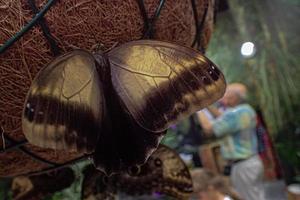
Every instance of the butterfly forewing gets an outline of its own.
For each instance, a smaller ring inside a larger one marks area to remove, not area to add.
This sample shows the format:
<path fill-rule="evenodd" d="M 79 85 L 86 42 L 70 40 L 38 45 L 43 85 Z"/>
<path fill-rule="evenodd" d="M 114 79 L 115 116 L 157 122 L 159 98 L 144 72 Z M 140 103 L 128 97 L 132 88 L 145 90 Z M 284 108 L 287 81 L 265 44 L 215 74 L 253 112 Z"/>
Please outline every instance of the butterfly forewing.
<path fill-rule="evenodd" d="M 77 50 L 57 58 L 38 73 L 29 90 L 25 103 L 22 119 L 22 127 L 25 135 L 29 142 L 37 146 L 58 149 L 64 149 L 75 150 L 81 152 L 88 152 L 94 149 L 99 129 L 103 114 L 104 100 L 101 84 L 96 69 L 94 58 L 91 54 L 82 50 Z"/>
<path fill-rule="evenodd" d="M 195 50 L 170 43 L 150 40 L 141 40 L 132 42 L 126 43 L 108 53 L 109 60 L 111 68 L 112 82 L 117 93 L 128 110 L 136 121 L 143 127 L 154 132 L 158 132 L 166 129 L 172 124 L 177 122 L 195 112 L 213 103 L 224 94 L 226 85 L 224 77 L 218 68 L 207 58 Z"/>

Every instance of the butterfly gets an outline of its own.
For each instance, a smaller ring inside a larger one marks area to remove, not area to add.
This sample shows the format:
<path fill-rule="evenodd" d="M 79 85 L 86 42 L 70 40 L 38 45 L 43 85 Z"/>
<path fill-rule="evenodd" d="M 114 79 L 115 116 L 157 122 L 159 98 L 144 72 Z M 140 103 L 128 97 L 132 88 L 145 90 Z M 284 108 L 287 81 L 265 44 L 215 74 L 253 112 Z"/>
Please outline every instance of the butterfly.
<path fill-rule="evenodd" d="M 157 193 L 167 195 L 176 199 L 189 199 L 193 189 L 192 179 L 190 174 L 188 168 L 176 152 L 170 148 L 164 145 L 159 145 L 158 149 L 151 155 L 146 163 L 138 167 L 134 167 L 126 172 L 115 174 L 108 177 L 103 173 L 97 170 L 91 165 L 86 167 L 83 172 L 84 176 L 82 187 L 82 199 L 114 199 L 118 193 L 123 193 L 134 196 L 145 195 L 150 195 Z"/>
<path fill-rule="evenodd" d="M 143 164 L 158 146 L 168 127 L 184 118 L 218 100 L 225 92 L 226 83 L 223 75 L 219 69 L 207 58 L 194 49 L 166 42 L 151 40 L 139 40 L 123 44 L 107 52 L 97 52 L 93 54 L 87 51 L 78 49 L 65 54 L 53 60 L 38 73 L 32 83 L 27 95 L 22 116 L 22 129 L 29 142 L 40 147 L 56 149 L 61 149 L 92 154 L 92 158 L 96 167 L 107 174 L 118 172 L 133 166 Z"/>

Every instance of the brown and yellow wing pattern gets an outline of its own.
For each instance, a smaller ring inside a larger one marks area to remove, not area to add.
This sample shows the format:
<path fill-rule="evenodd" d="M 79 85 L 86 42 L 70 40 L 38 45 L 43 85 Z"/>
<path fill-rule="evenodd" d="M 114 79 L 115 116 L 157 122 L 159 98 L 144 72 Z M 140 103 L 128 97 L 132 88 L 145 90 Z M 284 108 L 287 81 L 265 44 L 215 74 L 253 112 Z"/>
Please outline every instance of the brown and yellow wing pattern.
<path fill-rule="evenodd" d="M 111 70 L 112 81 L 114 88 L 127 109 L 136 121 L 145 129 L 155 132 L 159 132 L 166 129 L 171 125 L 214 102 L 224 94 L 226 85 L 224 77 L 217 67 L 208 59 L 197 51 L 193 49 L 165 42 L 149 40 L 141 40 L 130 42 L 112 50 L 108 54 Z"/>
<path fill-rule="evenodd" d="M 182 119 L 214 102 L 224 94 L 226 85 L 224 77 L 220 71 L 211 61 L 196 50 L 170 43 L 151 40 L 141 40 L 126 43 L 106 53 L 100 53 L 92 54 L 83 50 L 76 50 L 58 57 L 40 71 L 32 83 L 26 98 L 22 119 L 23 132 L 30 143 L 44 148 L 61 149 L 80 152 L 93 153 L 94 166 L 108 174 L 116 173 L 146 162 L 149 157 L 157 147 L 166 130 L 170 125 L 178 122 Z M 163 169 L 165 174 L 169 169 Z"/>
<path fill-rule="evenodd" d="M 40 71 L 34 80 L 28 93 L 25 103 L 22 120 L 22 127 L 25 135 L 29 142 L 37 146 L 55 149 L 66 149 L 85 152 L 89 152 L 94 150 L 104 110 L 104 99 L 101 84 L 96 69 L 94 58 L 91 54 L 82 50 L 77 50 L 57 58 L 52 62 Z"/>

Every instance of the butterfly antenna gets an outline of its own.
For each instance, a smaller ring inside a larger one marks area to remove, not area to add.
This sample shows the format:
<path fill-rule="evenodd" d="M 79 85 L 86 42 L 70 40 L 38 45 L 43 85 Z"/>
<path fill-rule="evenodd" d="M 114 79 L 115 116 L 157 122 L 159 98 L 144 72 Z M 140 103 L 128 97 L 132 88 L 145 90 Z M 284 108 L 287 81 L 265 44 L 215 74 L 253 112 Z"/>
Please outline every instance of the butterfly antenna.
<path fill-rule="evenodd" d="M 117 40 L 115 43 L 114 41 L 114 43 L 111 47 L 104 51 L 104 53 L 106 53 L 110 51 L 116 47 L 119 43 Z"/>
<path fill-rule="evenodd" d="M 92 37 L 95 42 L 95 44 L 91 46 L 91 49 L 90 49 L 92 53 L 95 53 L 99 51 L 103 51 L 104 47 L 104 44 L 98 41 L 98 40 L 95 34 L 95 31 L 92 31 L 91 27 L 89 24 L 88 27 L 92 36 Z"/>

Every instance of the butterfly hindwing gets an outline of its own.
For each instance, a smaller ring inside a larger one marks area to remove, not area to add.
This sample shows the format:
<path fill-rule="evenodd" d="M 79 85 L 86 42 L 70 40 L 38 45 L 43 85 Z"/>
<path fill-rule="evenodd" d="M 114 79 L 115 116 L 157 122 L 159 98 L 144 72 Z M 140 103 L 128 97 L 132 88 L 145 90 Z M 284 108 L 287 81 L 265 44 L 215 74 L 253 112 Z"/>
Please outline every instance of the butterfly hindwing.
<path fill-rule="evenodd" d="M 176 199 L 181 200 L 189 199 L 190 195 L 191 195 L 193 186 L 191 177 L 188 168 L 176 152 L 168 147 L 163 145 L 159 145 L 158 149 L 152 154 L 146 163 L 140 166 L 132 167 L 128 169 L 128 172 L 123 172 L 111 175 L 112 176 L 106 176 L 103 172 L 95 170 L 92 166 L 88 166 L 84 171 L 83 187 L 82 191 L 84 199 L 87 199 L 93 197 L 101 197 L 101 199 L 112 199 L 119 192 L 134 196 L 147 195 L 151 195 L 154 193 L 158 193 L 170 196 Z"/>
<path fill-rule="evenodd" d="M 32 83 L 26 98 L 22 119 L 22 127 L 25 135 L 29 142 L 37 146 L 55 149 L 64 149 L 73 150 L 81 152 L 89 152 L 94 150 L 98 135 L 99 130 L 99 126 L 103 117 L 104 109 L 104 98 L 100 80 L 96 69 L 94 57 L 88 52 L 81 50 L 76 50 L 57 58 L 40 71 Z"/>
<path fill-rule="evenodd" d="M 218 68 L 207 58 L 195 50 L 177 45 L 165 42 L 149 40 L 138 40 L 140 41 L 128 42 L 112 50 L 108 54 L 111 70 L 112 81 L 114 88 L 128 111 L 141 126 L 153 132 L 158 132 L 166 129 L 172 124 L 177 122 L 195 112 L 213 103 L 224 94 L 226 85 L 224 77 Z"/>
<path fill-rule="evenodd" d="M 120 174 L 116 183 L 118 184 L 118 189 L 123 192 L 134 195 L 148 194 L 152 194 L 154 192 L 163 194 L 175 197 L 175 199 L 188 199 L 192 192 L 192 181 L 188 167 L 185 164 L 176 152 L 170 148 L 166 146 L 161 144 L 155 152 L 151 155 L 149 159 L 145 164 L 141 166 L 136 175 L 126 174 Z"/>

